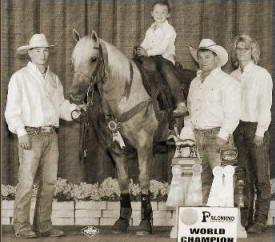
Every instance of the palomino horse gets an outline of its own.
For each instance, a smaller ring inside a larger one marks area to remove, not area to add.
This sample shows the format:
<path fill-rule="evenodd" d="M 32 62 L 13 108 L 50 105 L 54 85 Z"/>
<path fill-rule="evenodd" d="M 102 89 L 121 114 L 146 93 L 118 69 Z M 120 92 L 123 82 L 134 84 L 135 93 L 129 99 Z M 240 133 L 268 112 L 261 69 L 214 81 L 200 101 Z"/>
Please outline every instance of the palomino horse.
<path fill-rule="evenodd" d="M 72 62 L 74 70 L 74 74 L 70 94 L 71 100 L 77 103 L 83 102 L 86 94 L 87 97 L 96 84 L 101 96 L 103 109 L 106 114 L 110 114 L 120 121 L 120 134 L 128 141 L 126 142 L 137 150 L 139 170 L 139 181 L 141 189 L 141 201 L 142 209 L 141 220 L 137 234 L 144 234 L 152 232 L 152 209 L 150 201 L 149 186 L 150 163 L 153 158 L 153 140 L 159 125 L 159 122 L 156 117 L 150 97 L 143 86 L 141 74 L 135 63 L 127 58 L 124 54 L 115 47 L 103 40 L 98 38 L 97 34 L 93 31 L 91 35 L 80 38 L 79 34 L 74 29 L 74 37 L 77 42 L 72 54 Z M 113 227 L 113 232 L 126 232 L 129 225 L 129 221 L 132 212 L 128 187 L 127 161 L 124 156 L 111 150 L 110 152 L 116 164 L 118 179 L 121 193 L 120 210 L 120 216 Z"/>

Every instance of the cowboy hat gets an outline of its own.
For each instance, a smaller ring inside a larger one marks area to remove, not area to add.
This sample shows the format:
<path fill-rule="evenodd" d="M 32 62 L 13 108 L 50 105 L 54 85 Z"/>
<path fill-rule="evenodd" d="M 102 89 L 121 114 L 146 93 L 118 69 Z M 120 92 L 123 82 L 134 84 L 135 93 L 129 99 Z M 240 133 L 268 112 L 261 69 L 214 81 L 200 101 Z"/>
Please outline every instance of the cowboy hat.
<path fill-rule="evenodd" d="M 198 51 L 201 50 L 209 50 L 213 52 L 217 55 L 218 59 L 218 66 L 223 66 L 227 63 L 228 59 L 228 54 L 226 50 L 226 49 L 221 46 L 216 44 L 213 40 L 209 39 L 202 39 L 199 45 L 199 47 L 198 49 L 192 48 L 194 47 L 189 46 L 189 50 L 192 56 L 195 60 L 197 63 L 198 61 Z"/>
<path fill-rule="evenodd" d="M 47 40 L 44 34 L 42 33 L 40 34 L 34 34 L 31 38 L 28 45 L 21 46 L 17 48 L 17 53 L 20 54 L 26 54 L 29 49 L 36 48 L 47 48 L 55 46 L 53 45 L 49 45 Z"/>

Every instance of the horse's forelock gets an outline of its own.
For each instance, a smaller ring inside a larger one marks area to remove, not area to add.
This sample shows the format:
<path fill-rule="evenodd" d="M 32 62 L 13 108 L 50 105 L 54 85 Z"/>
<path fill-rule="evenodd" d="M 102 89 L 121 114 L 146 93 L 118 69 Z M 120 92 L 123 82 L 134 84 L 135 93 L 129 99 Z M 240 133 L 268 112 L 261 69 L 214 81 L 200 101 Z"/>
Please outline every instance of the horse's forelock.
<path fill-rule="evenodd" d="M 92 36 L 85 36 L 79 40 L 76 45 L 73 51 L 72 55 L 72 59 L 76 65 L 78 63 L 82 60 L 85 59 L 89 59 L 94 55 L 92 54 L 97 52 L 97 47 L 98 47 L 91 37 Z"/>
<path fill-rule="evenodd" d="M 105 50 L 108 53 L 105 53 L 108 59 L 108 66 L 109 70 L 108 71 L 111 75 L 111 79 L 124 80 L 128 80 L 130 75 L 130 71 L 128 67 L 129 65 L 129 61 L 127 57 L 116 47 L 109 43 L 101 39 L 100 43 L 106 47 Z M 86 36 L 85 36 L 78 41 L 73 51 L 72 56 L 73 63 L 75 67 L 79 66 L 80 64 L 83 60 L 91 58 L 94 55 L 91 53 L 97 53 L 98 49 L 98 43 L 93 40 L 90 35 Z"/>

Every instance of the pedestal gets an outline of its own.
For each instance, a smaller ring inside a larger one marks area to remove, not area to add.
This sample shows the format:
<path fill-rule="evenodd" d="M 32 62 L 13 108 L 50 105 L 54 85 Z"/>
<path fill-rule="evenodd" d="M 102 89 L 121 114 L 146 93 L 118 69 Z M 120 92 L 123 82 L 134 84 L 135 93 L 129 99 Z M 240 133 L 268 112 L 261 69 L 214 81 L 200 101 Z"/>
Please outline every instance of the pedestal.
<path fill-rule="evenodd" d="M 193 157 L 194 158 L 174 158 L 172 164 L 172 166 L 176 166 L 181 168 L 182 184 L 180 184 L 180 185 L 182 189 L 180 189 L 183 194 L 184 198 L 182 202 L 182 204 L 177 204 L 176 209 L 176 217 L 175 224 L 172 228 L 170 234 L 170 238 L 177 238 L 178 220 L 178 206 L 182 206 L 187 205 L 186 203 L 188 200 L 188 192 L 188 188 L 192 183 L 192 179 L 193 171 L 192 169 L 194 166 L 199 164 L 199 160 L 198 159 Z M 199 197 L 203 196 L 200 194 L 193 194 L 193 196 L 199 195 L 197 196 Z M 196 203 L 194 206 L 201 205 Z M 188 204 L 188 206 L 192 206 L 192 204 Z M 201 191 L 193 191 L 196 192 L 200 192 L 201 194 Z M 175 179 L 174 175 L 176 174 L 172 174 Z"/>
<path fill-rule="evenodd" d="M 170 232 L 170 238 L 177 238 L 178 230 L 178 225 L 177 227 L 178 223 L 178 212 L 179 208 L 177 206 L 176 208 L 176 217 L 175 224 L 172 228 Z"/>
<path fill-rule="evenodd" d="M 237 238 L 247 238 L 247 233 L 244 227 L 242 226 L 241 221 L 241 215 L 240 208 L 238 208 L 238 219 L 237 223 L 238 221 L 237 226 Z"/>

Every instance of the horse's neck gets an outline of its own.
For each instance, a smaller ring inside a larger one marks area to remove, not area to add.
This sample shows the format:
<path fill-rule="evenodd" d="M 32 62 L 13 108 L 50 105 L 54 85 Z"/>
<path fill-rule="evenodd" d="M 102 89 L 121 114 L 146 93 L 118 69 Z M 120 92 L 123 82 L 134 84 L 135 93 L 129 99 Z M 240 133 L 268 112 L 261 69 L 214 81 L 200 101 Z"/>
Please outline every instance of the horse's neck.
<path fill-rule="evenodd" d="M 140 73 L 136 65 L 133 63 L 115 47 L 105 42 L 108 53 L 108 71 L 107 75 L 108 77 L 106 81 L 102 86 L 102 93 L 103 99 L 109 103 L 109 105 L 114 113 L 122 113 L 127 111 L 135 106 L 141 102 L 149 99 L 150 98 L 143 86 Z"/>
<path fill-rule="evenodd" d="M 102 40 L 103 46 L 103 51 L 108 53 L 104 53 L 105 56 L 106 54 L 105 61 L 107 78 L 103 84 L 102 87 L 102 94 L 104 99 L 109 102 L 112 102 L 112 104 L 118 103 L 122 97 L 124 90 L 126 84 L 128 80 L 130 75 L 129 70 L 129 61 L 126 56 L 125 56 L 118 50 L 115 47 L 108 43 Z"/>

